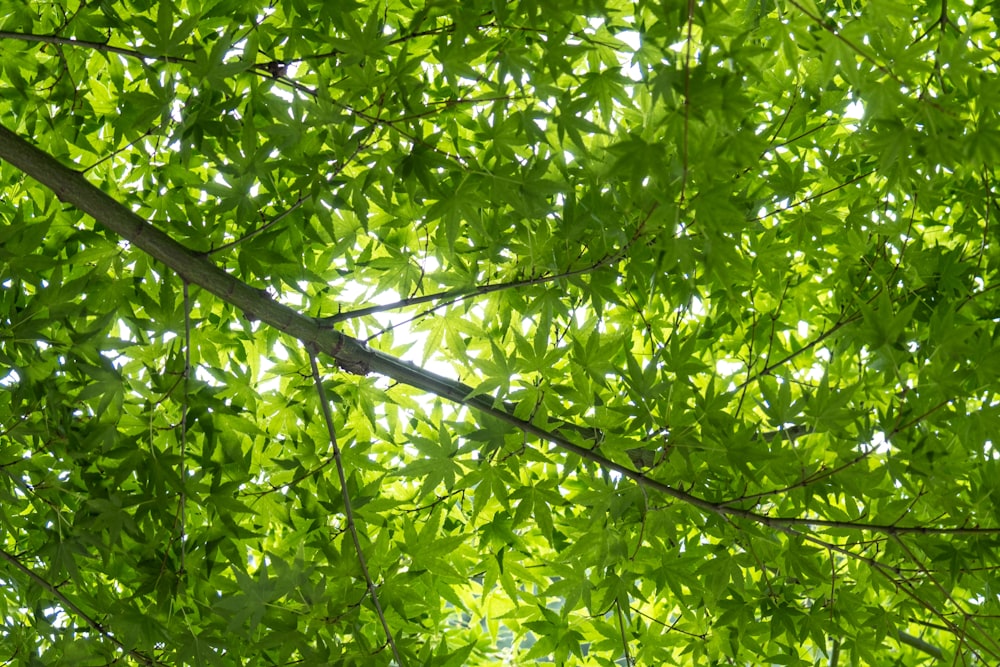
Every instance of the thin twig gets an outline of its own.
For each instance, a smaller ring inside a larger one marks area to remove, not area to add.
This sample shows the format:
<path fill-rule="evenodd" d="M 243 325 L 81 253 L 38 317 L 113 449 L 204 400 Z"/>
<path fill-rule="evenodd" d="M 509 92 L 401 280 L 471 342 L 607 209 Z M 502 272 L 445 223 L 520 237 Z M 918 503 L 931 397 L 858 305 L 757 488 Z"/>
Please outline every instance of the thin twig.
<path fill-rule="evenodd" d="M 434 301 L 440 301 L 433 306 L 418 313 L 407 320 L 393 324 L 375 333 L 366 340 L 366 343 L 401 325 L 424 317 L 443 307 L 456 304 L 469 298 L 483 296 L 494 292 L 544 284 L 563 279 L 587 274 L 614 263 L 618 258 L 611 256 L 584 268 L 553 275 L 530 278 L 502 283 L 491 284 L 464 290 L 453 290 L 404 299 L 387 305 L 377 305 L 351 311 L 346 311 L 330 317 L 319 319 L 324 324 L 332 325 L 345 320 Z"/>
<path fill-rule="evenodd" d="M 268 230 L 302 206 L 308 200 L 311 195 L 300 195 L 298 199 L 288 208 L 275 216 L 270 220 L 259 227 L 251 230 L 239 237 L 207 251 L 205 255 L 210 256 L 231 248 L 251 238 Z M 361 141 L 350 156 L 337 165 L 333 172 L 325 177 L 327 184 L 342 173 L 345 168 L 355 159 L 362 149 L 371 144 Z"/>
<path fill-rule="evenodd" d="M 981 632 L 988 642 L 994 646 L 997 652 L 1000 652 L 1000 643 L 985 629 L 976 621 L 973 615 L 965 610 L 951 592 L 940 583 L 930 572 L 926 566 L 913 550 L 903 541 L 899 535 L 891 535 L 894 541 L 907 556 L 911 560 L 918 566 L 930 582 L 961 615 L 966 623 L 971 623 L 977 630 Z M 988 648 L 976 637 L 976 643 L 983 648 Z M 907 643 L 923 650 L 919 645 L 906 641 Z M 964 633 L 965 639 L 969 638 L 967 633 Z"/>
<path fill-rule="evenodd" d="M 679 201 L 679 209 L 685 205 L 689 163 L 689 131 L 691 74 L 690 69 L 692 36 L 693 32 L 693 20 L 695 0 L 688 0 L 687 13 L 687 35 L 685 51 L 684 86 L 683 118 L 682 153 L 682 176 Z"/>
<path fill-rule="evenodd" d="M 189 405 L 191 366 L 191 305 L 188 282 L 184 279 L 183 287 L 185 341 L 185 354 L 183 380 L 184 384 L 180 436 L 181 444 L 179 514 L 180 518 L 179 533 L 181 556 L 178 572 L 178 586 L 180 586 L 185 569 L 186 557 L 186 504 L 187 496 L 186 492 L 187 474 L 187 418 Z"/>
<path fill-rule="evenodd" d="M 308 350 L 312 374 L 320 401 L 340 482 L 341 492 L 348 531 L 351 535 L 359 564 L 375 609 L 396 662 L 401 667 L 406 664 L 402 659 L 378 598 L 376 586 L 370 574 L 357 529 L 347 484 L 347 479 L 339 446 L 337 441 L 331 408 L 319 370 L 316 357 L 318 351 L 311 346 Z"/>
<path fill-rule="evenodd" d="M 380 330 L 367 338 L 366 343 L 401 325 L 420 319 L 443 307 L 456 304 L 468 298 L 477 297 L 499 291 L 539 285 L 588 274 L 598 270 L 615 264 L 623 259 L 636 240 L 641 237 L 644 227 L 659 205 L 655 203 L 647 212 L 631 238 L 617 251 L 588 266 L 552 275 L 535 277 L 502 283 L 490 284 L 472 288 L 451 290 L 404 299 L 385 305 L 376 305 L 350 311 L 342 312 L 332 316 L 317 318 L 317 322 L 325 326 L 332 326 L 340 322 L 386 311 L 397 310 L 424 303 L 438 301 L 435 305 L 418 313 L 404 321 L 397 322 Z"/>
<path fill-rule="evenodd" d="M 8 39 L 64 46 L 83 47 L 106 53 L 110 53 L 139 59 L 145 61 L 159 61 L 169 63 L 181 63 L 196 64 L 195 60 L 187 58 L 144 53 L 136 50 L 113 46 L 107 43 L 84 40 L 71 39 L 54 35 L 43 35 L 6 31 L 0 31 L 0 39 Z"/>
<path fill-rule="evenodd" d="M 626 632 L 624 617 L 622 610 L 622 606 L 620 601 L 616 600 L 616 605 L 617 617 L 622 643 L 623 647 L 623 651 L 626 667 L 631 667 L 636 664 L 629 650 Z"/>
<path fill-rule="evenodd" d="M 843 183 L 791 203 L 785 206 L 776 208 L 749 220 L 749 222 L 756 222 L 776 214 L 787 211 L 802 205 L 848 186 L 867 177 L 876 172 L 875 168 L 849 179 L 849 180 Z"/>
<path fill-rule="evenodd" d="M 310 197 L 306 195 L 302 195 L 288 208 L 275 216 L 270 220 L 259 227 L 252 229 L 239 237 L 214 248 L 210 249 L 203 254 L 207 257 L 227 250 L 269 229 L 298 209 Z"/>
<path fill-rule="evenodd" d="M 905 86 L 906 84 L 886 65 L 880 62 L 873 56 L 865 51 L 843 36 L 826 21 L 819 16 L 811 12 L 805 7 L 794 0 L 788 0 L 789 3 L 798 9 L 812 21 L 866 61 L 889 77 L 898 84 Z"/>
<path fill-rule="evenodd" d="M 988 244 L 990 219 L 991 215 L 991 203 L 993 199 L 989 177 L 989 172 L 984 163 L 982 172 L 986 195 L 985 198 L 985 209 L 983 217 L 983 235 L 977 260 L 977 268 L 981 269 L 984 254 Z"/>
<path fill-rule="evenodd" d="M 164 663 L 149 657 L 135 649 L 129 649 L 107 628 L 73 602 L 57 587 L 21 563 L 18 558 L 4 550 L 0 549 L 0 559 L 6 561 L 14 568 L 59 601 L 61 606 L 74 614 L 101 636 L 113 643 L 123 652 L 145 665 L 163 665 Z"/>
<path fill-rule="evenodd" d="M 746 385 L 750 384 L 771 373 L 777 368 L 787 363 L 799 355 L 812 349 L 817 345 L 825 340 L 845 326 L 854 323 L 862 318 L 861 313 L 855 313 L 849 316 L 842 315 L 840 319 L 831 326 L 831 328 L 823 332 L 811 341 L 800 348 L 790 353 L 777 361 L 768 364 L 757 373 L 749 377 L 734 389 L 740 390 Z"/>
<path fill-rule="evenodd" d="M 258 499 L 266 495 L 293 487 L 305 480 L 311 478 L 318 476 L 329 464 L 334 462 L 335 458 L 331 455 L 319 465 L 314 468 L 305 471 L 290 481 L 280 484 L 269 483 L 270 488 L 255 492 L 244 493 L 244 495 Z"/>

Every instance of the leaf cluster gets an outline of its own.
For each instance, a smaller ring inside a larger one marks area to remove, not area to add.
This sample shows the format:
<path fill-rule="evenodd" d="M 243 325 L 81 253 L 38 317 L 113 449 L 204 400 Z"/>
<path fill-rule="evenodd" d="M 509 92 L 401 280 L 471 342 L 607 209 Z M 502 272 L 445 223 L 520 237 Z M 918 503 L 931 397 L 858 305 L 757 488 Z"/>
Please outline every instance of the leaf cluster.
<path fill-rule="evenodd" d="M 1000 367 L 996 175 L 1000 152 L 997 8 L 986 2 L 911 4 L 880 0 L 407 2 L 121 0 L 89 3 L 0 1 L 0 120 L 227 274 L 386 353 L 461 380 L 474 396 L 636 473 L 627 477 L 475 410 L 385 379 L 325 368 L 339 451 L 336 457 L 304 345 L 195 285 L 112 234 L 4 161 L 0 170 L 0 653 L 6 664 L 374 665 L 395 662 L 383 621 L 407 665 L 554 664 L 993 664 L 1000 660 L 998 403 Z"/>

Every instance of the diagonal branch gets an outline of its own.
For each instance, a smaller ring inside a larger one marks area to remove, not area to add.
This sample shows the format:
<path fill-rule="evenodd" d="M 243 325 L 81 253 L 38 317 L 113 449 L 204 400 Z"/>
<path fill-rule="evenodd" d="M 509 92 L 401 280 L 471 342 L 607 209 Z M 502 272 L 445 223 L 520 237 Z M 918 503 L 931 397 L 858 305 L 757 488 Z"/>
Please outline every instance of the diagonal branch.
<path fill-rule="evenodd" d="M 54 585 L 26 566 L 16 557 L 4 550 L 0 550 L 0 560 L 5 561 L 12 567 L 55 598 L 64 609 L 74 614 L 97 633 L 114 644 L 122 651 L 144 665 L 164 665 L 160 661 L 153 659 L 134 649 L 130 649 L 124 644 L 105 626 L 79 607 Z"/>
<path fill-rule="evenodd" d="M 36 34 L 6 31 L 0 31 L 0 39 L 16 40 L 46 44 L 88 48 L 101 52 L 139 59 L 145 63 L 156 61 L 171 63 L 182 63 L 195 64 L 195 60 L 188 58 L 146 53 L 132 49 L 114 46 L 104 42 L 72 39 L 50 34 Z"/>
<path fill-rule="evenodd" d="M 647 488 L 716 516 L 745 519 L 828 547 L 825 542 L 792 527 L 819 527 L 863 530 L 892 535 L 907 533 L 938 534 L 997 534 L 1000 528 L 953 528 L 905 527 L 793 517 L 773 517 L 707 500 L 661 482 L 627 466 L 620 464 L 577 442 L 600 441 L 602 435 L 596 430 L 554 419 L 547 428 L 515 416 L 515 406 L 475 392 L 473 387 L 422 368 L 412 363 L 371 348 L 366 344 L 272 299 L 266 290 L 253 288 L 167 235 L 90 183 L 82 176 L 0 125 L 0 157 L 53 190 L 59 199 L 72 204 L 91 216 L 101 224 L 175 271 L 183 280 L 197 285 L 243 311 L 247 320 L 259 319 L 301 342 L 308 348 L 332 356 L 341 370 L 360 375 L 377 373 L 397 382 L 471 408 L 507 423 L 522 431 Z M 831 328 L 820 340 L 852 320 L 848 319 Z"/>
<path fill-rule="evenodd" d="M 649 478 L 570 440 L 569 433 L 580 436 L 593 430 L 558 421 L 553 432 L 515 416 L 509 405 L 496 406 L 491 396 L 475 395 L 472 387 L 371 348 L 361 341 L 328 327 L 272 299 L 266 290 L 251 287 L 167 235 L 90 183 L 81 175 L 5 128 L 0 126 L 0 156 L 53 191 L 60 200 L 72 204 L 112 231 L 175 271 L 183 280 L 197 285 L 241 310 L 248 320 L 258 319 L 299 340 L 308 347 L 333 357 L 341 369 L 356 374 L 378 373 L 398 382 L 478 410 L 636 482 L 713 514 L 723 514 L 735 512 Z"/>
<path fill-rule="evenodd" d="M 683 117 L 682 150 L 682 172 L 679 199 L 679 207 L 684 207 L 686 202 L 686 192 L 689 175 L 689 145 L 690 111 L 691 73 L 691 53 L 695 0 L 688 0 L 687 7 L 687 31 L 685 43 L 684 84 Z"/>
<path fill-rule="evenodd" d="M 440 308 L 458 303 L 470 298 L 480 297 L 494 292 L 546 284 L 561 280 L 589 274 L 617 263 L 623 259 L 636 240 L 640 238 L 648 221 L 659 205 L 655 204 L 649 208 L 630 239 L 617 251 L 607 254 L 599 260 L 581 268 L 568 270 L 554 274 L 535 276 L 512 281 L 461 288 L 406 298 L 388 304 L 371 306 L 340 312 L 335 315 L 316 319 L 324 325 L 333 325 L 343 321 L 383 312 L 398 310 L 425 303 L 436 302 L 433 306 L 413 316 L 411 320 L 425 316 Z M 382 333 L 393 327 L 388 327 Z"/>
<path fill-rule="evenodd" d="M 397 665 L 402 666 L 406 664 L 402 659 L 378 597 L 375 584 L 371 576 L 360 540 L 349 492 L 340 448 L 338 444 L 330 405 L 318 367 L 315 349 L 308 349 L 312 374 L 320 402 L 339 478 L 346 522 L 348 531 L 351 535 L 359 565 L 366 583 L 368 591 Z"/>
<path fill-rule="evenodd" d="M 751 522 L 868 564 L 878 573 L 896 583 L 896 569 L 812 533 L 816 528 L 867 531 L 895 536 L 903 534 L 999 534 L 1000 528 L 961 527 L 957 528 L 907 527 L 800 517 L 773 517 L 703 499 L 614 461 L 569 439 L 571 434 L 578 438 L 588 429 L 559 421 L 548 429 L 515 416 L 509 405 L 475 393 L 471 387 L 369 347 L 365 344 L 273 300 L 265 290 L 254 289 L 164 233 L 90 183 L 82 176 L 0 125 L 0 157 L 48 187 L 63 201 L 68 202 L 96 219 L 101 224 L 175 271 L 183 280 L 196 284 L 243 311 L 246 318 L 261 320 L 303 343 L 313 356 L 319 352 L 333 357 L 341 369 L 361 375 L 373 372 L 497 418 L 527 433 L 644 487 L 695 508 L 708 515 Z M 902 584 L 901 590 L 947 623 L 944 613 L 933 608 L 912 588 Z M 951 631 L 958 632 L 954 624 L 948 624 Z M 993 650 L 977 640 L 988 652 Z"/>
<path fill-rule="evenodd" d="M 340 312 L 335 315 L 319 318 L 319 321 L 326 325 L 333 325 L 341 322 L 387 311 L 398 310 L 425 303 L 440 302 L 435 308 L 445 305 L 452 305 L 468 299 L 487 295 L 494 292 L 540 285 L 590 273 L 613 264 L 622 258 L 624 249 L 583 268 L 552 274 L 499 283 L 488 284 L 467 288 L 461 288 L 406 298 L 388 304 L 371 306 Z M 424 311 L 422 315 L 431 311 Z"/>

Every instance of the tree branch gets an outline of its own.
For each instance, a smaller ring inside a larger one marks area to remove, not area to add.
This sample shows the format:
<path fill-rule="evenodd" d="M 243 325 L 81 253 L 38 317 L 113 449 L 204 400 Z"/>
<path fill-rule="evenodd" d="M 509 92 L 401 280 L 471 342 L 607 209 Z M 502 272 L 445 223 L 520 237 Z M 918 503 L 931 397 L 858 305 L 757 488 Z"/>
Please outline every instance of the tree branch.
<path fill-rule="evenodd" d="M 183 63 L 194 64 L 195 60 L 187 58 L 143 53 L 137 50 L 113 46 L 107 43 L 73 39 L 47 34 L 36 34 L 5 31 L 0 31 L 0 39 L 6 39 L 64 46 L 83 47 L 106 53 L 110 53 L 138 59 L 144 61 L 158 61 L 170 63 Z"/>
<path fill-rule="evenodd" d="M 371 576 L 360 540 L 349 492 L 347 486 L 347 478 L 343 463 L 329 402 L 318 367 L 315 350 L 308 350 L 312 374 L 320 402 L 339 478 L 346 522 L 348 531 L 351 535 L 359 565 L 366 583 L 371 599 L 396 662 L 401 667 L 406 664 L 401 656 L 379 600 L 375 584 Z"/>
<path fill-rule="evenodd" d="M 72 613 L 84 622 L 101 636 L 115 644 L 121 651 L 145 665 L 164 665 L 159 661 L 155 660 L 134 649 L 129 649 L 104 626 L 73 602 L 54 585 L 27 567 L 17 558 L 4 550 L 0 549 L 0 558 L 56 599 L 63 608 Z"/>
<path fill-rule="evenodd" d="M 798 536 L 826 548 L 831 546 L 823 540 L 795 530 L 795 526 L 864 530 L 890 535 L 909 533 L 928 534 L 1000 534 L 1000 528 L 953 528 L 907 527 L 794 517 L 772 517 L 706 500 L 654 479 L 643 473 L 613 461 L 593 450 L 569 439 L 570 434 L 585 440 L 600 440 L 601 434 L 597 430 L 553 419 L 553 431 L 515 416 L 515 405 L 476 393 L 471 386 L 424 369 L 412 363 L 371 348 L 363 342 L 338 331 L 273 300 L 265 290 L 251 287 L 167 235 L 90 183 L 82 176 L 0 125 L 0 156 L 51 189 L 60 200 L 74 205 L 106 227 L 178 273 L 184 280 L 197 285 L 243 311 L 247 319 L 263 321 L 303 343 L 306 347 L 331 356 L 342 370 L 359 375 L 375 373 L 458 404 L 464 405 L 509 424 L 522 431 L 664 495 L 720 517 L 740 518 Z M 826 337 L 847 322 L 842 322 L 820 337 Z"/>
<path fill-rule="evenodd" d="M 712 515 L 727 519 L 743 519 L 864 562 L 946 622 L 946 617 L 922 600 L 911 586 L 897 580 L 898 570 L 807 531 L 818 527 L 866 531 L 895 535 L 908 534 L 999 534 L 1000 528 L 953 528 L 907 527 L 795 517 L 772 517 L 706 500 L 647 476 L 568 439 L 569 432 L 579 436 L 588 431 L 584 427 L 557 421 L 553 431 L 514 416 L 511 406 L 482 395 L 474 395 L 471 387 L 369 347 L 363 342 L 327 327 L 317 321 L 273 300 L 266 291 L 251 287 L 176 241 L 91 184 L 79 173 L 63 165 L 5 128 L 0 127 L 0 156 L 53 191 L 60 200 L 71 204 L 93 217 L 101 224 L 175 271 L 185 280 L 199 286 L 243 311 L 247 319 L 259 319 L 300 341 L 313 353 L 322 352 L 334 358 L 341 369 L 361 375 L 373 372 L 496 418 L 557 447 L 636 483 Z M 957 633 L 953 623 L 948 627 Z"/>

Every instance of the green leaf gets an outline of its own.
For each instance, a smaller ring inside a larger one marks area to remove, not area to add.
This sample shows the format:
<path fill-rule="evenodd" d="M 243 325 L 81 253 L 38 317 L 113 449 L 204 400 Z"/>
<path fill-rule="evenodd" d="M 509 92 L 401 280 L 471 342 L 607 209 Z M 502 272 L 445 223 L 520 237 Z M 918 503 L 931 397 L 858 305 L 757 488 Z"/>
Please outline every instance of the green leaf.
<path fill-rule="evenodd" d="M 457 2 L 191 2 L 71 3 L 4 3 L 0 47 L 0 503 L 0 627 L 7 659 L 34 664 L 286 665 L 561 664 L 854 664 L 1000 664 L 996 569 L 1000 350 L 996 186 L 1000 148 L 998 14 L 988 3 L 815 2 Z"/>

